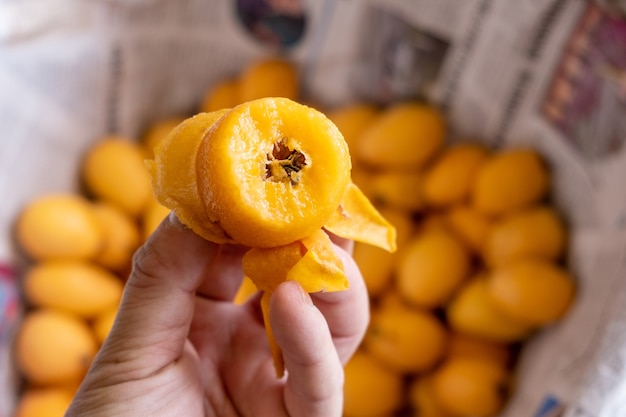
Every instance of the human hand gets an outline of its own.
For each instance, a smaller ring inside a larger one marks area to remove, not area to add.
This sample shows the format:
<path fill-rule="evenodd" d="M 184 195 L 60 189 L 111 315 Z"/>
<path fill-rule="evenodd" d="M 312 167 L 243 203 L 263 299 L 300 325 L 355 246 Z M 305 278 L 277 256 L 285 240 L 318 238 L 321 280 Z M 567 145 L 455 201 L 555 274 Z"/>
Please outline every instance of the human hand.
<path fill-rule="evenodd" d="M 246 248 L 212 243 L 200 238 L 170 214 L 135 256 L 133 270 L 127 284 L 115 324 L 87 374 L 65 417 L 114 416 L 211 416 L 326 417 L 341 416 L 343 401 L 343 366 L 359 345 L 369 320 L 368 298 L 361 275 L 349 254 L 352 242 L 333 238 L 350 282 L 350 289 L 343 292 L 306 294 L 296 282 L 285 282 L 277 288 L 271 299 L 270 319 L 275 337 L 283 352 L 287 372 L 283 378 L 277 379 L 267 340 L 257 294 L 241 306 L 231 303 L 242 279 L 241 260 Z"/>

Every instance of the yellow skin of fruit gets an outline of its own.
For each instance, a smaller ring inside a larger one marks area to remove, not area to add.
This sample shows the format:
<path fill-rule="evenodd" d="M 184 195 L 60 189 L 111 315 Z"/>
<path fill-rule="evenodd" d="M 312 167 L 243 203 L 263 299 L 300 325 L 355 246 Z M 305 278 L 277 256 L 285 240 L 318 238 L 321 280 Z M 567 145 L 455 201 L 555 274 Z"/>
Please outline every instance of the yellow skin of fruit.
<path fill-rule="evenodd" d="M 102 139 L 88 150 L 83 162 L 82 174 L 87 189 L 97 198 L 108 202 L 122 209 L 135 219 L 142 211 L 150 198 L 152 190 L 150 177 L 144 166 L 144 159 L 145 155 L 140 145 L 122 137 L 111 136 Z"/>
<path fill-rule="evenodd" d="M 451 332 L 448 343 L 447 358 L 458 357 L 472 357 L 491 361 L 504 367 L 508 366 L 512 358 L 512 352 L 508 345 L 456 332 Z"/>
<path fill-rule="evenodd" d="M 156 229 L 166 216 L 170 214 L 171 210 L 168 208 L 162 205 L 155 200 L 151 199 L 146 208 L 142 216 L 141 223 L 142 236 L 142 240 L 145 241 Z"/>
<path fill-rule="evenodd" d="M 563 221 L 555 210 L 547 206 L 532 206 L 532 207 L 514 212 L 500 219 L 494 223 L 486 240 L 484 251 L 484 258 L 487 264 L 493 267 L 503 266 L 520 259 L 535 257 L 548 260 L 557 260 L 564 254 L 567 237 L 566 227 Z"/>
<path fill-rule="evenodd" d="M 94 334 L 97 340 L 100 345 L 104 342 L 108 335 L 114 323 L 118 310 L 118 305 L 114 305 L 116 306 L 111 307 L 97 316 L 93 321 L 92 325 Z"/>
<path fill-rule="evenodd" d="M 405 210 L 401 210 L 389 207 L 379 207 L 378 211 L 382 217 L 388 221 L 396 230 L 396 244 L 398 249 L 402 248 L 408 243 L 415 232 L 416 226 L 412 216 L 412 213 Z"/>
<path fill-rule="evenodd" d="M 370 296 L 374 297 L 380 294 L 388 288 L 392 283 L 395 258 L 395 254 L 380 248 L 359 242 L 354 245 L 353 257 L 361 272 Z"/>
<path fill-rule="evenodd" d="M 140 244 L 140 233 L 136 222 L 120 209 L 104 202 L 94 204 L 94 212 L 100 221 L 103 232 L 103 247 L 94 260 L 97 263 L 107 268 L 115 271 L 119 271 L 129 267 L 131 263 L 133 254 Z"/>
<path fill-rule="evenodd" d="M 103 247 L 103 232 L 99 221 L 94 212 L 91 203 L 81 196 L 69 194 L 55 194 L 40 197 L 30 202 L 25 206 L 17 220 L 16 233 L 18 243 L 28 256 L 38 261 L 52 259 L 93 259 Z"/>
<path fill-rule="evenodd" d="M 452 300 L 446 307 L 446 315 L 451 328 L 456 331 L 495 342 L 510 343 L 525 340 L 531 333 L 533 328 L 523 323 L 508 317 L 496 307 L 495 303 L 488 291 L 487 280 L 482 274 L 469 280 L 458 292 Z"/>
<path fill-rule="evenodd" d="M 433 388 L 432 377 L 429 375 L 418 377 L 410 382 L 408 389 L 408 400 L 413 409 L 417 413 L 414 415 L 421 417 L 455 417 L 444 410 L 435 397 Z"/>
<path fill-rule="evenodd" d="M 381 112 L 378 108 L 369 103 L 356 103 L 335 109 L 327 113 L 328 118 L 336 125 L 343 135 L 351 151 L 354 152 L 361 135 L 367 127 L 376 117 Z"/>
<path fill-rule="evenodd" d="M 424 175 L 423 184 L 423 197 L 427 204 L 434 207 L 444 207 L 466 201 L 469 196 L 473 180 L 480 166 L 487 160 L 489 153 L 484 146 L 472 143 L 460 143 L 451 146 L 444 150 L 428 169 Z"/>
<path fill-rule="evenodd" d="M 368 186 L 370 197 L 376 204 L 391 207 L 398 209 L 417 212 L 425 206 L 422 190 L 423 184 L 423 177 L 421 172 L 417 171 L 384 171 L 373 175 Z"/>
<path fill-rule="evenodd" d="M 395 272 L 397 289 L 404 299 L 417 306 L 432 308 L 442 305 L 449 299 L 460 284 L 468 277 L 470 270 L 470 257 L 468 251 L 460 241 L 450 233 L 443 230 L 431 230 L 419 234 L 399 253 Z"/>
<path fill-rule="evenodd" d="M 357 351 L 345 366 L 344 401 L 344 417 L 378 417 L 390 415 L 401 406 L 403 381 L 402 376 L 381 364 L 370 355 L 362 351 Z"/>
<path fill-rule="evenodd" d="M 235 241 L 250 247 L 272 247 L 284 245 L 305 237 L 322 227 L 341 202 L 349 184 L 351 166 L 348 148 L 337 128 L 321 113 L 286 99 L 274 98 L 249 102 L 231 110 L 212 127 L 198 149 L 197 168 L 200 194 L 209 218 L 215 222 L 218 218 L 220 227 Z M 276 166 L 283 157 L 273 157 L 277 146 L 289 152 L 298 152 L 304 156 L 304 165 L 297 173 L 297 185 L 288 178 L 280 178 L 283 169 Z M 268 164 L 277 171 L 268 178 Z"/>
<path fill-rule="evenodd" d="M 21 394 L 16 405 L 14 417 L 63 417 L 69 406 L 73 398 L 73 392 L 69 389 L 54 387 L 49 388 L 29 388 Z"/>
<path fill-rule="evenodd" d="M 92 263 L 83 261 L 60 260 L 39 263 L 30 268 L 24 277 L 23 287 L 26 300 L 33 305 L 39 307 L 52 308 L 74 314 L 87 319 L 97 315 L 116 305 L 120 300 L 123 290 L 123 285 L 120 279 L 107 270 Z"/>
<path fill-rule="evenodd" d="M 398 305 L 390 305 L 373 310 L 371 321 L 363 343 L 364 348 L 379 361 L 397 372 L 404 373 L 422 372 L 433 368 L 446 352 L 447 338 L 447 333 L 441 321 L 429 311 Z"/>
<path fill-rule="evenodd" d="M 469 206 L 463 205 L 451 207 L 445 214 L 445 222 L 449 227 L 466 245 L 472 253 L 480 255 L 484 253 L 483 251 L 490 232 L 492 228 L 492 220 Z"/>
<path fill-rule="evenodd" d="M 367 128 L 361 135 L 357 144 L 355 157 L 358 161 L 371 166 L 379 168 L 408 169 L 418 169 L 422 167 L 438 152 L 442 145 L 446 134 L 445 122 L 440 112 L 434 107 L 422 104 L 409 102 L 394 105 L 381 113 Z"/>
<path fill-rule="evenodd" d="M 507 315 L 530 326 L 543 326 L 558 320 L 567 312 L 574 299 L 575 287 L 573 279 L 565 269 L 549 261 L 529 258 L 524 260 L 520 260 L 493 270 L 487 282 L 487 290 L 495 305 Z"/>
<path fill-rule="evenodd" d="M 491 417 L 502 409 L 507 399 L 510 385 L 510 376 L 505 368 L 491 362 L 476 358 L 456 357 L 445 362 L 433 373 L 433 390 L 436 400 L 444 409 L 454 416 L 481 417 Z"/>
<path fill-rule="evenodd" d="M 239 104 L 240 104 L 239 93 L 239 84 L 237 79 L 227 79 L 219 82 L 207 91 L 199 110 L 202 112 L 208 113 L 223 109 L 232 108 Z"/>
<path fill-rule="evenodd" d="M 471 194 L 472 204 L 478 211 L 488 215 L 500 215 L 539 202 L 547 193 L 550 183 L 549 173 L 539 154 L 533 150 L 520 148 L 502 151 L 491 156 L 480 168 L 473 183 Z"/>
<path fill-rule="evenodd" d="M 15 341 L 15 352 L 18 368 L 24 377 L 32 383 L 42 385 L 67 383 L 78 380 L 83 377 L 97 351 L 97 343 L 90 329 L 84 320 L 70 314 L 44 309 L 27 314 L 23 319 Z"/>
<path fill-rule="evenodd" d="M 255 61 L 243 70 L 239 77 L 239 89 L 238 94 L 239 102 L 242 103 L 266 97 L 281 97 L 296 100 L 299 95 L 299 79 L 298 70 L 295 64 L 285 60 L 273 58 Z"/>

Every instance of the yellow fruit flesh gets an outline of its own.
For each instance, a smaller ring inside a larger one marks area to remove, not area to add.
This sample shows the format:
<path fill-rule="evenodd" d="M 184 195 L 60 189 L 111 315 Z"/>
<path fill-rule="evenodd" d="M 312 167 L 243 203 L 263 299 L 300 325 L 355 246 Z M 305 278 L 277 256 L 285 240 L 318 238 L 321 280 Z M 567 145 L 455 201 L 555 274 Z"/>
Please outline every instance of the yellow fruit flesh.
<path fill-rule="evenodd" d="M 272 98 L 245 103 L 231 110 L 211 131 L 199 148 L 197 169 L 200 193 L 210 220 L 217 221 L 228 236 L 241 244 L 254 247 L 271 247 L 283 245 L 305 237 L 323 226 L 339 205 L 349 184 L 351 165 L 347 146 L 336 127 L 321 113 L 286 99 Z"/>

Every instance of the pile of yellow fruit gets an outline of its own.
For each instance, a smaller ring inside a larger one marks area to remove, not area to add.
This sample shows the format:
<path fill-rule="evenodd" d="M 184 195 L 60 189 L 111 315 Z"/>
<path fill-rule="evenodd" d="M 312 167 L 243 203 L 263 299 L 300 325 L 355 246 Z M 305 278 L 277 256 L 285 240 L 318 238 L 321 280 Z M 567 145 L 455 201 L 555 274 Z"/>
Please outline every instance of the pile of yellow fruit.
<path fill-rule="evenodd" d="M 353 162 L 353 179 L 398 231 L 398 252 L 389 253 L 374 247 L 356 243 L 354 256 L 363 273 L 371 298 L 371 323 L 360 350 L 346 367 L 345 417 L 379 417 L 393 415 L 433 417 L 485 417 L 495 415 L 502 410 L 513 389 L 515 360 L 521 344 L 543 327 L 555 323 L 566 313 L 574 298 L 574 281 L 564 266 L 567 237 L 566 225 L 561 215 L 549 202 L 550 172 L 540 154 L 529 148 L 490 149 L 477 142 L 465 141 L 445 142 L 446 122 L 434 106 L 409 102 L 394 104 L 382 110 L 364 102 L 327 112 L 349 142 Z"/>
<path fill-rule="evenodd" d="M 574 282 L 562 264 L 566 246 L 566 227 L 559 213 L 549 203 L 550 173 L 540 156 L 530 148 L 494 150 L 475 142 L 446 143 L 446 122 L 434 106 L 406 101 L 383 108 L 363 103 L 323 111 L 339 127 L 349 146 L 353 161 L 353 180 L 398 230 L 398 251 L 392 254 L 371 245 L 356 243 L 354 257 L 361 268 L 370 294 L 372 321 L 361 348 L 346 366 L 345 395 L 345 417 L 388 417 L 392 415 L 434 417 L 492 416 L 503 408 L 511 391 L 515 357 L 521 343 L 542 327 L 554 323 L 565 314 L 574 296 Z M 134 252 L 170 211 L 155 202 L 144 160 L 153 157 L 152 148 L 185 118 L 181 116 L 162 120 L 149 127 L 141 138 L 104 137 L 85 154 L 79 176 L 85 192 L 42 196 L 28 203 L 16 221 L 17 243 L 31 262 L 23 277 L 23 295 L 27 309 L 14 345 L 16 362 L 25 382 L 15 416 L 62 417 L 90 363 L 111 328 Z M 265 59 L 253 63 L 236 76 L 218 83 L 208 91 L 197 111 L 210 112 L 262 97 L 301 99 L 297 67 L 281 59 Z M 256 288 L 245 280 L 235 302 L 244 301 Z"/>

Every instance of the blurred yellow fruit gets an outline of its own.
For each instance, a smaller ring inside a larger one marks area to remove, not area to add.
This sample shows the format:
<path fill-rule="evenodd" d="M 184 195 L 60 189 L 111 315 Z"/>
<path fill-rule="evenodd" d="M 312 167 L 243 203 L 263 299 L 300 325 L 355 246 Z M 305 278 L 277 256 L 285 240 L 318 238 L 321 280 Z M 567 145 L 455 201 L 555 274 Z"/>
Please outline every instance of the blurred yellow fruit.
<path fill-rule="evenodd" d="M 396 241 L 398 249 L 402 248 L 408 243 L 415 232 L 416 225 L 411 212 L 405 210 L 397 209 L 390 207 L 379 207 L 378 210 L 380 214 L 396 228 Z"/>
<path fill-rule="evenodd" d="M 503 314 L 495 305 L 488 291 L 487 280 L 484 276 L 479 275 L 468 282 L 461 288 L 446 308 L 447 320 L 452 329 L 459 332 L 493 341 L 505 343 L 520 341 L 526 338 L 530 335 L 532 328 Z"/>
<path fill-rule="evenodd" d="M 117 304 L 121 297 L 123 285 L 120 279 L 105 269 L 85 261 L 66 261 L 60 260 L 39 263 L 31 267 L 24 276 L 23 289 L 26 298 L 33 306 L 51 308 L 65 311 L 86 318 L 91 318 Z"/>
<path fill-rule="evenodd" d="M 121 137 L 111 136 L 102 139 L 88 150 L 83 163 L 83 178 L 88 191 L 96 197 L 120 208 L 133 217 L 139 215 L 144 209 L 152 194 L 152 188 L 150 176 L 144 164 L 144 154 L 139 144 Z"/>
<path fill-rule="evenodd" d="M 422 189 L 423 181 L 421 172 L 417 171 L 384 171 L 372 176 L 368 188 L 370 197 L 375 204 L 385 206 L 389 206 L 398 209 L 410 211 L 418 211 L 424 207 L 424 201 L 422 193 Z"/>
<path fill-rule="evenodd" d="M 441 405 L 437 401 L 434 394 L 433 384 L 431 375 L 421 376 L 414 379 L 409 383 L 408 390 L 408 400 L 413 410 L 413 415 L 416 417 L 454 417 L 443 409 Z"/>
<path fill-rule="evenodd" d="M 145 149 L 147 158 L 153 158 L 154 154 L 154 147 L 162 140 L 177 126 L 185 119 L 182 117 L 170 117 L 158 121 L 149 127 L 142 138 L 141 143 Z"/>
<path fill-rule="evenodd" d="M 573 279 L 565 269 L 551 262 L 539 259 L 525 259 L 494 269 L 487 282 L 487 290 L 495 306 L 511 318 L 531 326 L 542 326 L 560 319 L 566 312 L 573 301 L 575 289 Z"/>
<path fill-rule="evenodd" d="M 101 344 L 105 341 L 113 326 L 116 317 L 118 312 L 118 305 L 116 304 L 103 312 L 94 318 L 92 326 L 97 341 Z"/>
<path fill-rule="evenodd" d="M 429 308 L 440 306 L 448 300 L 470 272 L 470 257 L 468 251 L 458 239 L 450 233 L 443 230 L 429 230 L 416 235 L 398 255 L 398 260 L 395 271 L 397 288 L 402 297 L 414 305 Z"/>
<path fill-rule="evenodd" d="M 481 212 L 490 215 L 498 215 L 539 202 L 546 194 L 549 188 L 550 179 L 548 170 L 539 154 L 533 150 L 527 149 L 511 149 L 502 151 L 491 156 L 479 169 L 472 187 L 471 197 L 473 206 Z"/>
<path fill-rule="evenodd" d="M 26 379 L 33 383 L 42 385 L 66 383 L 80 379 L 84 375 L 97 351 L 97 343 L 85 321 L 75 316 L 57 311 L 44 309 L 26 314 L 23 319 L 15 341 L 15 352 L 18 368 Z"/>
<path fill-rule="evenodd" d="M 233 303 L 237 305 L 240 305 L 246 302 L 253 294 L 257 293 L 258 289 L 251 279 L 245 276 L 234 298 Z"/>
<path fill-rule="evenodd" d="M 355 153 L 356 145 L 361 135 L 367 127 L 376 117 L 379 114 L 380 110 L 372 104 L 363 102 L 349 105 L 335 109 L 331 111 L 327 112 L 327 116 L 339 129 L 348 144 L 351 153 Z"/>
<path fill-rule="evenodd" d="M 380 417 L 390 415 L 401 406 L 402 399 L 402 391 L 403 383 L 402 376 L 381 364 L 370 355 L 362 351 L 357 351 L 345 366 L 344 399 L 344 417 Z"/>
<path fill-rule="evenodd" d="M 299 96 L 299 76 L 297 67 L 294 63 L 278 58 L 269 58 L 254 61 L 240 73 L 238 101 L 242 103 L 261 98 L 268 97 L 282 97 L 297 100 Z"/>
<path fill-rule="evenodd" d="M 383 249 L 361 242 L 355 242 L 354 246 L 353 257 L 361 272 L 370 296 L 375 296 L 381 293 L 391 285 L 393 274 L 393 268 L 395 259 L 395 253 L 391 253 Z"/>
<path fill-rule="evenodd" d="M 434 107 L 428 105 L 411 102 L 406 102 L 393 105 L 387 109 L 370 124 L 360 137 L 354 155 L 357 160 L 375 167 L 399 169 L 404 168 L 418 169 L 428 162 L 439 150 L 443 143 L 446 132 L 444 119 L 441 113 Z"/>
<path fill-rule="evenodd" d="M 508 214 L 495 222 L 486 240 L 484 251 L 485 262 L 492 267 L 502 266 L 517 260 L 531 257 L 535 257 L 548 260 L 557 260 L 564 254 L 566 240 L 566 228 L 564 222 L 553 208 L 546 206 L 535 206 Z"/>
<path fill-rule="evenodd" d="M 141 220 L 143 240 L 145 241 L 156 229 L 165 218 L 167 216 L 170 214 L 171 210 L 157 202 L 155 198 L 151 198 L 143 214 L 142 221 Z"/>
<path fill-rule="evenodd" d="M 504 367 L 508 366 L 512 358 L 512 351 L 506 344 L 500 343 L 485 339 L 456 332 L 451 332 L 449 339 L 447 357 L 469 357 L 480 358 L 492 361 Z"/>
<path fill-rule="evenodd" d="M 225 79 L 217 83 L 206 92 L 200 107 L 200 111 L 207 113 L 223 109 L 229 109 L 234 107 L 240 103 L 239 96 L 239 84 L 237 78 L 231 78 L 229 79 Z"/>
<path fill-rule="evenodd" d="M 424 177 L 423 194 L 426 203 L 435 207 L 443 207 L 464 202 L 468 199 L 473 181 L 479 168 L 487 159 L 489 154 L 487 149 L 482 145 L 471 143 L 459 143 L 446 148 L 427 170 Z"/>
<path fill-rule="evenodd" d="M 73 398 L 73 392 L 63 388 L 52 387 L 50 388 L 29 388 L 21 394 L 16 405 L 14 417 L 63 417 L 68 408 Z"/>
<path fill-rule="evenodd" d="M 436 400 L 443 408 L 454 416 L 463 417 L 489 417 L 494 415 L 502 409 L 508 396 L 510 387 L 510 376 L 506 369 L 489 361 L 481 359 L 465 357 L 454 357 L 443 363 L 433 374 L 433 390 Z"/>
<path fill-rule="evenodd" d="M 466 245 L 474 254 L 482 254 L 487 239 L 493 222 L 486 216 L 469 206 L 461 205 L 453 207 L 445 214 L 446 222 L 449 227 Z"/>
<path fill-rule="evenodd" d="M 371 321 L 363 342 L 364 348 L 382 363 L 394 370 L 403 373 L 421 372 L 433 368 L 446 352 L 447 332 L 443 324 L 432 312 L 397 304 L 393 305 L 388 304 L 373 311 Z"/>
<path fill-rule="evenodd" d="M 94 205 L 94 211 L 101 224 L 104 236 L 102 249 L 96 257 L 95 262 L 111 270 L 118 271 L 128 268 L 131 263 L 133 255 L 140 243 L 140 238 L 139 229 L 137 223 L 132 219 L 125 212 L 113 205 L 103 202 L 99 202 Z"/>
<path fill-rule="evenodd" d="M 38 261 L 52 259 L 91 259 L 102 249 L 103 241 L 103 232 L 90 202 L 79 195 L 67 194 L 44 195 L 28 203 L 17 220 L 16 229 L 16 234 L 18 242 L 26 254 Z"/>

